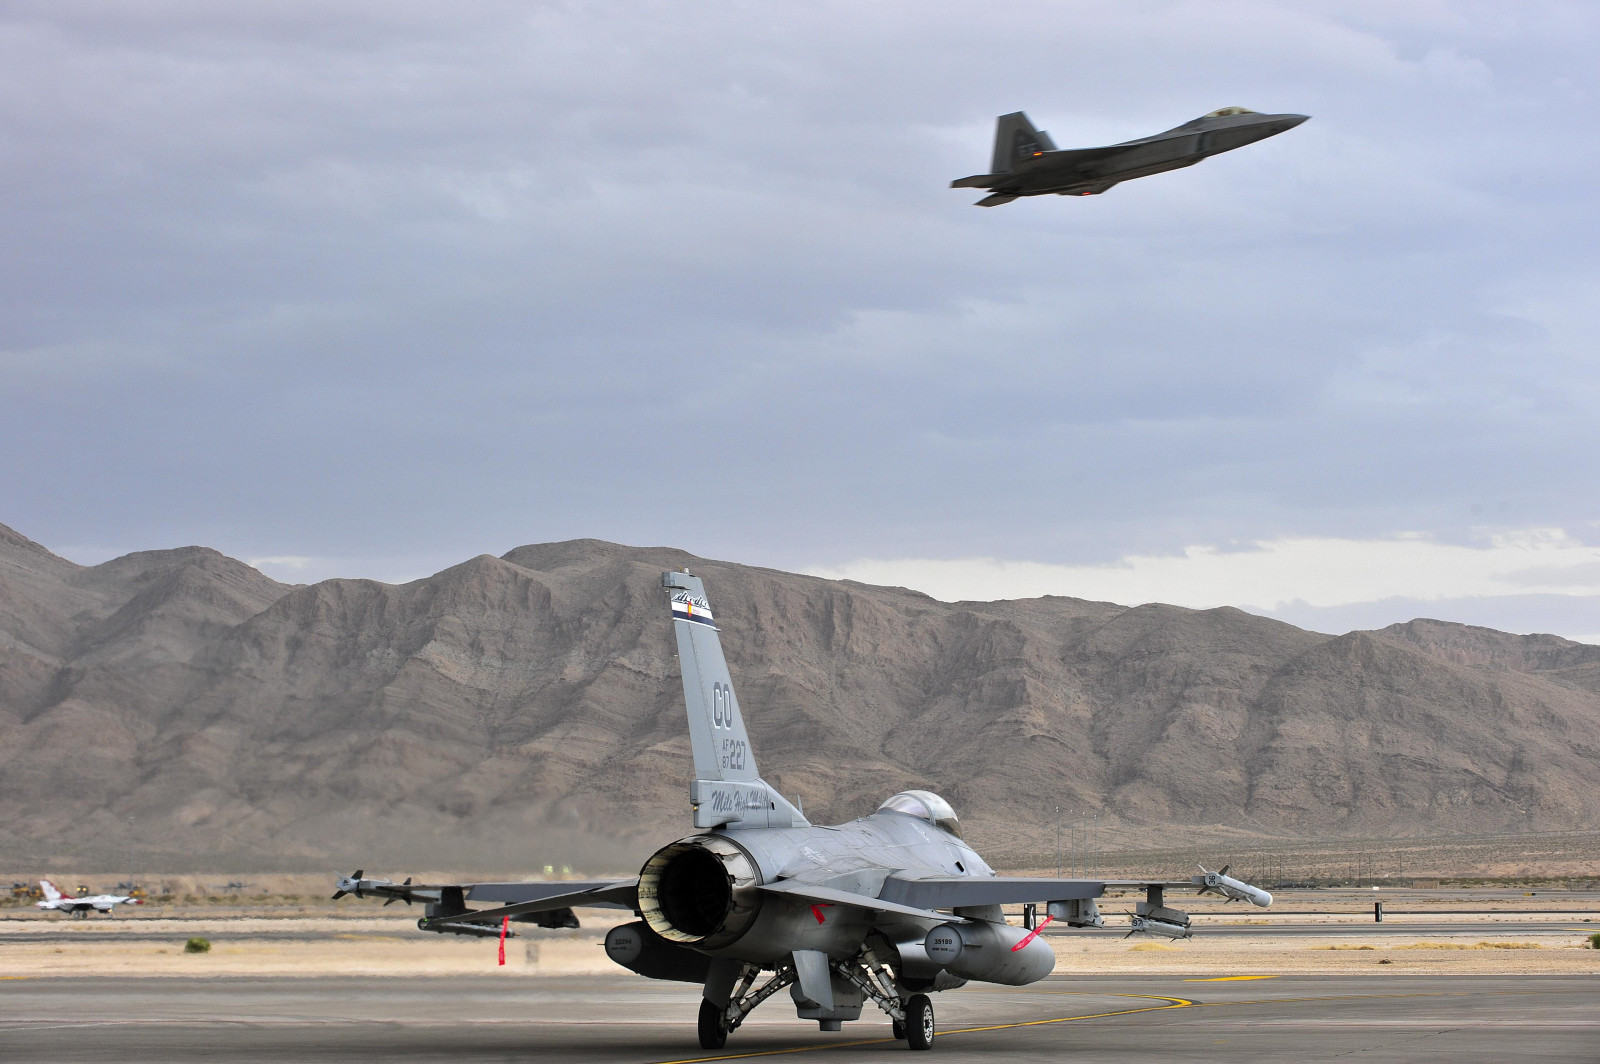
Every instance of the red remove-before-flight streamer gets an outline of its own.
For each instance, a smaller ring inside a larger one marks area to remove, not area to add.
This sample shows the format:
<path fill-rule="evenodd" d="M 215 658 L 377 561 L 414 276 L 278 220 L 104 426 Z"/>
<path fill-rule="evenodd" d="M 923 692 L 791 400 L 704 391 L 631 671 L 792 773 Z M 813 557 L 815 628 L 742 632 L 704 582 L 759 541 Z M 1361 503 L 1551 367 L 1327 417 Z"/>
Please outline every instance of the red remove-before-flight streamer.
<path fill-rule="evenodd" d="M 500 966 L 506 965 L 505 944 L 505 940 L 508 932 L 509 924 L 509 914 L 503 918 L 502 928 L 499 940 L 499 953 L 498 962 Z"/>
<path fill-rule="evenodd" d="M 1053 920 L 1053 916 L 1047 915 L 1043 921 L 1026 936 L 1026 937 L 1011 948 L 1011 952 L 1017 952 L 1024 948 L 1036 937 L 1037 937 L 1044 927 Z"/>

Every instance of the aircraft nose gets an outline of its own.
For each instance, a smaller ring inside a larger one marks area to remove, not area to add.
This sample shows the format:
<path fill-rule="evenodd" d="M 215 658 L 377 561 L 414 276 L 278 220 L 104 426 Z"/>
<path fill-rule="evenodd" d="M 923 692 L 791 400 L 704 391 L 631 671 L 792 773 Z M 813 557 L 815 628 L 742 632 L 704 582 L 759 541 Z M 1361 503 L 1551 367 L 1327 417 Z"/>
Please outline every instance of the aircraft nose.
<path fill-rule="evenodd" d="M 1303 123 L 1309 119 L 1308 115 L 1289 114 L 1283 116 L 1281 125 L 1283 130 L 1291 129 Z"/>

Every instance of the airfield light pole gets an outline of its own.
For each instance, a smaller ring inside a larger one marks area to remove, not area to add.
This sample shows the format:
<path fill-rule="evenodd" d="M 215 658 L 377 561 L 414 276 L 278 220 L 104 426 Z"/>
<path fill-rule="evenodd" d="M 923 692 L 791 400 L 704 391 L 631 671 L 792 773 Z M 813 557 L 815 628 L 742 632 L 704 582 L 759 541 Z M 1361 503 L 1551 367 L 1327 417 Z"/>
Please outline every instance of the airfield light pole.
<path fill-rule="evenodd" d="M 1061 827 L 1061 811 L 1058 803 L 1054 808 L 1056 817 L 1055 830 L 1055 840 L 1056 874 L 1057 878 L 1061 878 L 1062 866 Z"/>
<path fill-rule="evenodd" d="M 1077 863 L 1077 833 L 1078 811 L 1073 811 L 1068 822 L 1068 875 L 1075 878 L 1078 874 Z"/>

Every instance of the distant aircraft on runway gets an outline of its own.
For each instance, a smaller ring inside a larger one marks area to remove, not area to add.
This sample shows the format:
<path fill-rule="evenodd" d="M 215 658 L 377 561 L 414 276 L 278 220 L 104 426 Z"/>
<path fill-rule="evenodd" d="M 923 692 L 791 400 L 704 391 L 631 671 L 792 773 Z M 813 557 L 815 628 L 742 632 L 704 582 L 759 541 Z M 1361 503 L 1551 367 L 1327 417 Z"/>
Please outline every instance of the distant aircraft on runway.
<path fill-rule="evenodd" d="M 953 180 L 951 187 L 989 189 L 992 193 L 975 204 L 988 207 L 1007 203 L 1019 197 L 1049 194 L 1083 196 L 1101 194 L 1122 181 L 1191 166 L 1207 158 L 1278 134 L 1305 122 L 1309 116 L 1294 114 L 1260 114 L 1241 107 L 1225 107 L 1160 134 L 1103 147 L 1058 150 L 1047 133 L 1035 129 L 1023 111 L 998 117 L 991 173 Z"/>
<path fill-rule="evenodd" d="M 37 908 L 47 911 L 62 911 L 76 917 L 83 917 L 92 911 L 112 914 L 117 905 L 127 904 L 140 905 L 144 903 L 141 899 L 130 896 L 106 894 L 87 896 L 66 896 L 48 880 L 41 880 L 40 884 L 45 899 L 35 903 Z"/>
<path fill-rule="evenodd" d="M 695 834 L 658 849 L 635 878 L 604 881 L 422 884 L 363 878 L 363 872 L 338 880 L 335 900 L 347 894 L 427 903 L 419 930 L 484 936 L 506 933 L 511 921 L 575 928 L 574 907 L 629 908 L 641 919 L 612 928 L 604 943 L 610 959 L 646 977 L 702 984 L 698 1034 L 703 1049 L 717 1051 L 760 1002 L 786 988 L 800 1016 L 832 1031 L 858 1018 L 867 999 L 892 1018 L 895 1035 L 914 1049 L 930 1049 L 936 1028 L 929 993 L 953 989 L 973 980 L 1021 987 L 1046 977 L 1057 959 L 1039 930 L 1052 921 L 1079 928 L 1104 926 L 1095 901 L 1111 886 L 1145 891 L 1133 915 L 1134 931 L 1187 939 L 1190 915 L 1164 904 L 1165 889 L 1233 889 L 1264 907 L 1271 895 L 1216 873 L 1173 882 L 1001 877 L 963 840 L 957 816 L 947 801 L 926 790 L 901 791 L 862 819 L 818 828 L 759 775 L 703 582 L 685 571 L 662 574 L 676 635 L 695 771 L 689 794 Z M 1025 905 L 1024 926 L 1008 924 L 1002 905 Z M 469 910 L 467 901 L 501 903 Z"/>

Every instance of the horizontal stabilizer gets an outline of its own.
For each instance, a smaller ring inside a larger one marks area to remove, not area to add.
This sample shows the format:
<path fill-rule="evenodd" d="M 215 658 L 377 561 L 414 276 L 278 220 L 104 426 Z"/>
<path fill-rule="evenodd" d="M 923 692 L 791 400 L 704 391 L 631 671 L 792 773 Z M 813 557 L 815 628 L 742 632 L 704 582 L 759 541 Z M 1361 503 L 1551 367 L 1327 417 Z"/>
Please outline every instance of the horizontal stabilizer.
<path fill-rule="evenodd" d="M 896 915 L 943 921 L 947 919 L 945 915 L 925 909 L 856 893 L 787 880 L 759 885 L 760 891 L 825 905 L 845 905 L 873 912 L 891 913 Z"/>
<path fill-rule="evenodd" d="M 889 876 L 880 892 L 882 899 L 921 909 L 942 909 L 1074 900 L 1100 897 L 1104 891 L 1104 881 L 1092 880 L 991 876 L 957 876 L 914 879 Z"/>
<path fill-rule="evenodd" d="M 976 201 L 976 205 L 988 207 L 1000 205 L 1011 202 L 1018 197 L 1016 195 L 997 193 Z"/>
<path fill-rule="evenodd" d="M 955 188 L 991 188 L 1003 182 L 1010 175 L 1002 174 L 984 174 L 982 175 L 974 175 L 952 181 L 950 187 Z"/>

